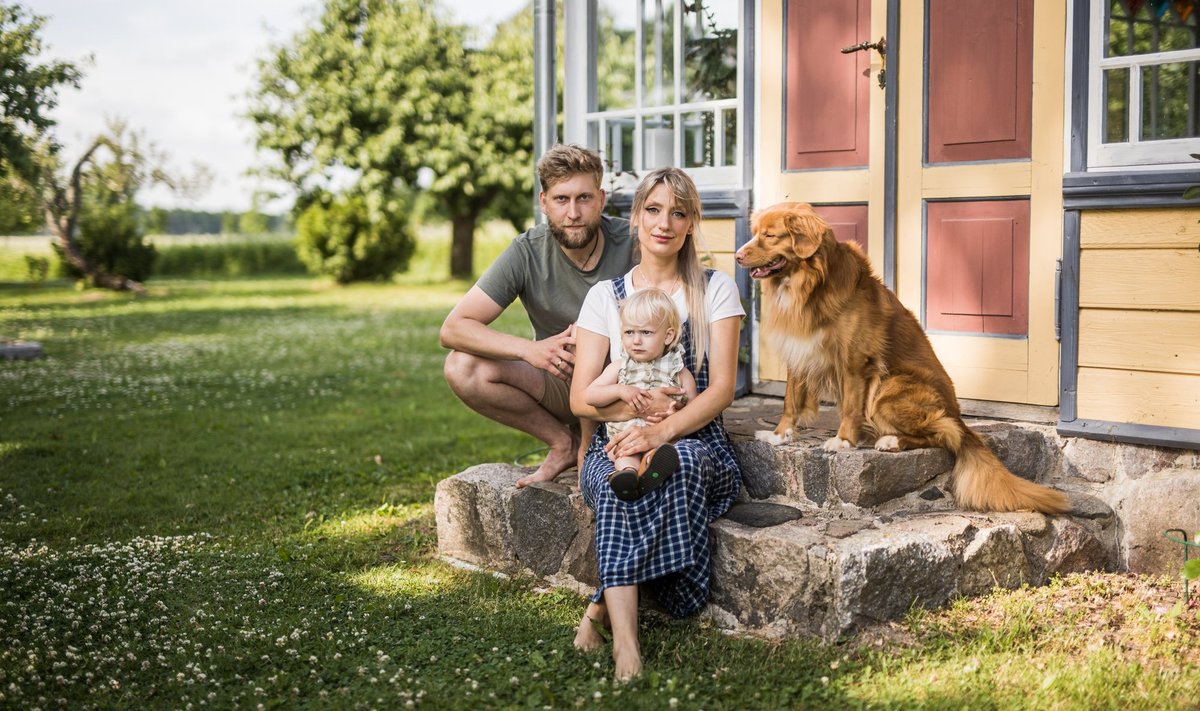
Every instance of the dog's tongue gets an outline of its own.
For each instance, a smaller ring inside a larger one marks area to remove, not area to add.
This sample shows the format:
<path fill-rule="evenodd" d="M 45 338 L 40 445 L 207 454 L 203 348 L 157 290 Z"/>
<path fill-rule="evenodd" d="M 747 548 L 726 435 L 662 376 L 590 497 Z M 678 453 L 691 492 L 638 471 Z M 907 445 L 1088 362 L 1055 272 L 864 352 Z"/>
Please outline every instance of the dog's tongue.
<path fill-rule="evenodd" d="M 756 279 L 761 279 L 771 275 L 777 271 L 781 266 L 783 259 L 780 256 L 768 264 L 752 269 L 750 273 L 751 278 Z"/>

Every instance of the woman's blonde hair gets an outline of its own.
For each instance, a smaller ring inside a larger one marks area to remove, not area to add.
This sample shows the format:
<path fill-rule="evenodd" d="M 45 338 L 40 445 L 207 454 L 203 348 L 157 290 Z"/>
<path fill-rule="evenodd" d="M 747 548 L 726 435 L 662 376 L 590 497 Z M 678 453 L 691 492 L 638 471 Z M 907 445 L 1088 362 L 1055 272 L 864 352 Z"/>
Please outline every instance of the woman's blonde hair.
<path fill-rule="evenodd" d="M 647 288 L 636 292 L 621 302 L 619 309 L 622 326 L 652 326 L 675 331 L 672 339 L 665 343 L 667 351 L 676 344 L 682 335 L 680 316 L 673 300 L 665 291 L 655 288 Z"/>
<path fill-rule="evenodd" d="M 709 327 L 706 301 L 707 279 L 699 257 L 700 224 L 702 219 L 701 202 L 697 188 L 691 178 L 679 168 L 665 167 L 649 172 L 639 185 L 634 196 L 631 212 L 631 228 L 634 232 L 634 262 L 641 263 L 640 243 L 636 238 L 636 227 L 639 215 L 650 193 L 660 184 L 667 186 L 671 193 L 676 207 L 685 213 L 691 223 L 691 228 L 677 257 L 677 267 L 685 292 L 685 298 L 689 315 L 689 324 L 693 362 L 697 372 L 703 365 L 709 338 Z"/>

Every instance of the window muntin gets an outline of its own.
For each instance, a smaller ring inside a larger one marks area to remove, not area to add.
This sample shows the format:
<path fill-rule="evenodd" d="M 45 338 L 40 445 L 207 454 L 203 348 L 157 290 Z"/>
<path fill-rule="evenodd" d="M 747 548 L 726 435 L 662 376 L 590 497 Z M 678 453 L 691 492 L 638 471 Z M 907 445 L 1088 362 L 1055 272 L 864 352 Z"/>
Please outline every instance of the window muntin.
<path fill-rule="evenodd" d="M 1200 35 L 1197 28 L 1200 15 L 1197 0 L 1166 2 L 1155 0 L 1110 0 L 1092 5 L 1091 108 L 1089 139 L 1089 164 L 1090 168 L 1185 165 L 1189 154 L 1200 150 Z"/>
<path fill-rule="evenodd" d="M 612 174 L 645 171 L 669 164 L 686 168 L 700 185 L 740 185 L 739 87 L 741 42 L 740 31 L 742 0 L 597 0 L 596 20 L 595 107 L 585 115 L 590 143 L 601 150 Z"/>

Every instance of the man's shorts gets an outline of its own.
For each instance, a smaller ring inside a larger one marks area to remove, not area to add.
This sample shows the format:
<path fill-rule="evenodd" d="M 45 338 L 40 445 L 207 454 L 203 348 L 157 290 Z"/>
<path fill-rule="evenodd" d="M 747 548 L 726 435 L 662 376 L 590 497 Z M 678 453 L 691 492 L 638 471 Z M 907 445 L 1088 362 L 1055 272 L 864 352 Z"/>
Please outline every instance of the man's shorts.
<path fill-rule="evenodd" d="M 570 383 L 559 378 L 542 369 L 544 385 L 544 393 L 539 404 L 561 422 L 568 425 L 577 425 L 579 418 L 572 413 L 570 405 Z"/>

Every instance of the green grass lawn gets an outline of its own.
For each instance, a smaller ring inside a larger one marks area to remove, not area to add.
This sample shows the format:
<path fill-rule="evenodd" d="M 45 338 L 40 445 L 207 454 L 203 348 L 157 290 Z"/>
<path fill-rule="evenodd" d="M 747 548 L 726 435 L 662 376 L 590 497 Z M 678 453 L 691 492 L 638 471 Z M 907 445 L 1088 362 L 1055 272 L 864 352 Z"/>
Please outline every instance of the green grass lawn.
<path fill-rule="evenodd" d="M 578 655 L 570 644 L 584 602 L 573 593 L 541 591 L 536 583 L 466 572 L 437 561 L 432 502 L 436 482 L 480 461 L 512 461 L 538 443 L 486 421 L 456 402 L 442 381 L 437 327 L 466 285 L 405 283 L 337 288 L 317 279 L 291 278 L 217 282 L 154 280 L 146 298 L 51 286 L 0 286 L 0 336 L 41 341 L 48 356 L 40 361 L 0 362 L 0 708 L 614 708 L 1195 708 L 1200 702 L 1200 619 L 1179 604 L 1175 582 L 1109 575 L 1075 576 L 1043 589 L 997 593 L 831 645 L 808 641 L 772 643 L 726 636 L 700 620 L 674 621 L 647 613 L 642 622 L 646 675 L 630 684 L 614 687 L 607 655 Z M 510 312 L 499 326 L 512 333 L 528 332 L 522 315 Z"/>

